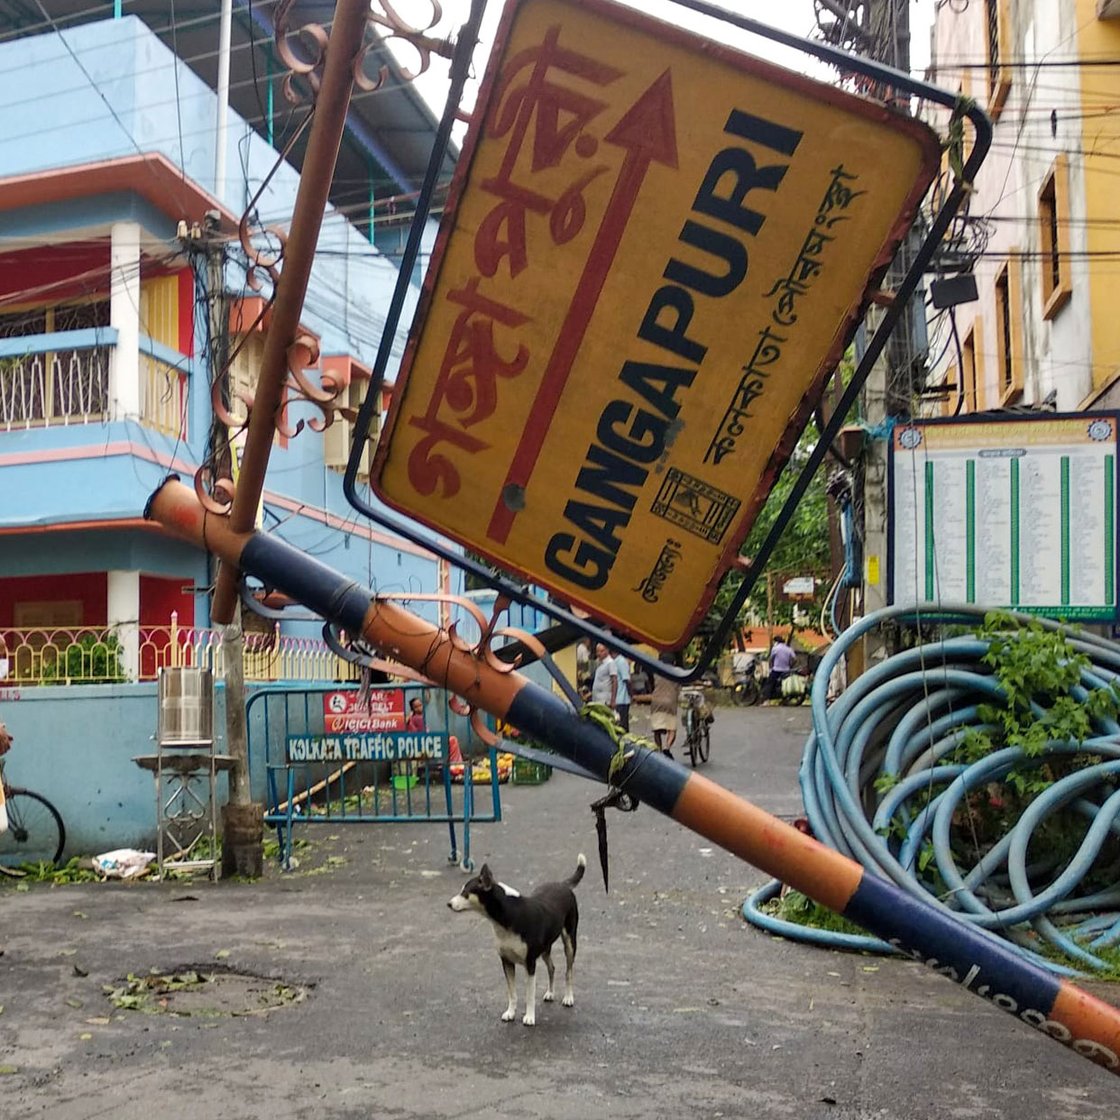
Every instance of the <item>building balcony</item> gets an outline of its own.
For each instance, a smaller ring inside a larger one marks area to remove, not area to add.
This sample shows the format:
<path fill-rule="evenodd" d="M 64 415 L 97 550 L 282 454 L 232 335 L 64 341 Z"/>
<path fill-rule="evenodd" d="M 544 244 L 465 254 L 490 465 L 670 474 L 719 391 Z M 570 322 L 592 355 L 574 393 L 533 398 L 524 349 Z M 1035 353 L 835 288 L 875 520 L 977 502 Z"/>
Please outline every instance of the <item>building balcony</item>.
<path fill-rule="evenodd" d="M 66 426 L 100 422 L 111 418 L 110 372 L 118 331 L 109 327 L 56 332 L 0 339 L 0 431 Z M 188 358 L 142 335 L 139 342 L 140 402 L 139 422 L 147 426 L 174 436 L 187 436 L 185 407 Z"/>

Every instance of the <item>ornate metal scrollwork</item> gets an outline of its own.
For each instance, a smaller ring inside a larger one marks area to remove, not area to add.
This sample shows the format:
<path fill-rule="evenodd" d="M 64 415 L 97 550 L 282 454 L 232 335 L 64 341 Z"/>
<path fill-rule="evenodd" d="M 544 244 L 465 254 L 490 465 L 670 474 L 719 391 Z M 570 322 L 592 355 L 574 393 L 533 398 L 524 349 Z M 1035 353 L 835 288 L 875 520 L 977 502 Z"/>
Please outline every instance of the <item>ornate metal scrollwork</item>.
<path fill-rule="evenodd" d="M 353 423 L 358 412 L 347 404 L 346 385 L 327 381 L 318 386 L 305 372 L 319 362 L 318 341 L 306 334 L 297 336 L 287 350 L 287 372 L 274 422 L 281 437 L 294 438 L 305 426 L 322 433 L 341 417 Z M 384 29 L 369 36 L 353 60 L 354 85 L 365 92 L 381 88 L 389 74 L 388 66 L 381 66 L 373 79 L 366 71 L 368 57 L 392 38 L 406 42 L 418 53 L 418 68 L 397 67 L 399 78 L 408 83 L 429 69 L 432 54 L 451 56 L 453 44 L 428 34 L 444 17 L 438 0 L 428 0 L 430 18 L 417 27 L 407 23 L 390 0 L 373 0 L 366 26 Z M 275 12 L 274 37 L 276 52 L 289 71 L 283 82 L 284 97 L 294 104 L 303 100 L 293 82 L 300 78 L 311 91 L 312 102 L 319 91 L 330 38 L 324 26 L 310 22 L 294 28 L 290 19 L 297 0 L 282 0 Z M 257 225 L 258 204 L 275 172 L 312 119 L 310 112 L 289 140 L 273 171 L 265 178 L 246 207 L 239 224 L 239 240 L 247 262 L 246 281 L 251 290 L 261 292 L 267 281 L 274 293 L 279 281 L 288 239 L 287 231 L 276 226 Z M 195 475 L 195 488 L 200 500 L 211 513 L 226 514 L 230 510 L 235 483 L 220 474 L 218 462 L 207 462 Z M 211 392 L 214 415 L 235 436 L 245 429 L 254 403 L 253 394 L 241 390 L 235 395 L 246 406 L 244 420 L 228 407 L 223 384 L 228 377 L 228 366 L 224 377 L 216 379 Z M 298 420 L 291 426 L 286 422 L 287 406 L 300 401 L 313 405 L 322 415 Z"/>
<path fill-rule="evenodd" d="M 398 66 L 399 76 L 408 83 L 429 70 L 432 53 L 450 58 L 453 48 L 450 42 L 427 34 L 442 20 L 443 14 L 438 0 L 428 0 L 431 18 L 417 26 L 408 23 L 397 10 L 392 0 L 373 0 L 367 23 L 386 32 L 379 31 L 360 50 L 353 63 L 354 84 L 366 93 L 381 88 L 389 76 L 389 66 L 380 64 L 375 77 L 371 77 L 366 69 L 370 54 L 380 49 L 391 39 L 406 42 L 417 53 L 418 68 Z M 328 34 L 320 24 L 307 23 L 297 28 L 291 27 L 290 14 L 296 0 L 282 0 L 276 11 L 274 36 L 277 53 L 289 72 L 284 80 L 283 91 L 285 98 L 294 104 L 302 100 L 294 84 L 296 78 L 304 79 L 313 97 L 317 94 L 328 47 Z"/>

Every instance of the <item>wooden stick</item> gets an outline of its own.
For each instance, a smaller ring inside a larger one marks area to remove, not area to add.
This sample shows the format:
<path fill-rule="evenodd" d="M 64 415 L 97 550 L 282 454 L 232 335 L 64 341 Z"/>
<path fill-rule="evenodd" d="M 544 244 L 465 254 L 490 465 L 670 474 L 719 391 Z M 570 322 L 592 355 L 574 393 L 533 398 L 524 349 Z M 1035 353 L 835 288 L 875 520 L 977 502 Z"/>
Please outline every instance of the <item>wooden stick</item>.
<path fill-rule="evenodd" d="M 328 786 L 357 765 L 357 761 L 349 761 L 324 779 L 279 805 L 276 812 L 286 812 L 290 804 L 295 805 L 301 803 Z"/>

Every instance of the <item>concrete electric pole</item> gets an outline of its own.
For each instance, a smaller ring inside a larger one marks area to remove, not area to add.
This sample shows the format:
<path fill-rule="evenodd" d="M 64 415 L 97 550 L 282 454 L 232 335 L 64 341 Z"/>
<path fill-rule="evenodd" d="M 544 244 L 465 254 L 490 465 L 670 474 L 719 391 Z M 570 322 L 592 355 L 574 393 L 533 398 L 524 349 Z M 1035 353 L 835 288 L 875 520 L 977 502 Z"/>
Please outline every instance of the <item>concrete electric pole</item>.
<path fill-rule="evenodd" d="M 901 318 L 882 356 L 871 371 L 862 394 L 864 434 L 856 479 L 858 508 L 862 508 L 863 557 L 862 610 L 865 614 L 886 605 L 888 593 L 887 583 L 887 420 L 909 406 L 912 369 L 915 357 L 912 335 Z M 818 23 L 822 37 L 831 43 L 908 73 L 910 68 L 910 33 L 909 0 L 817 0 Z M 872 633 L 864 641 L 862 663 L 850 665 L 850 675 L 857 675 L 868 663 L 882 655 L 883 637 Z M 904 242 L 886 277 L 885 287 L 892 290 L 906 273 L 908 242 Z M 873 333 L 884 312 L 873 306 L 865 322 L 868 333 Z M 888 101 L 896 96 L 891 89 L 878 89 L 876 95 Z"/>

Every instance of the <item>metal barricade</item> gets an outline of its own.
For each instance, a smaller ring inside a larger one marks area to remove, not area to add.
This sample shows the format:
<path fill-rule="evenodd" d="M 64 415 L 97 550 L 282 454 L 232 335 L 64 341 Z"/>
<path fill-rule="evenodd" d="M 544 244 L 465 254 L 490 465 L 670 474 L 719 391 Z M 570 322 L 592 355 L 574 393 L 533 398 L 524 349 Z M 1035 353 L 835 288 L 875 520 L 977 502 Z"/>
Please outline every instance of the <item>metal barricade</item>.
<path fill-rule="evenodd" d="M 293 830 L 297 824 L 447 823 L 450 843 L 449 860 L 470 871 L 470 823 L 487 823 L 501 820 L 499 758 L 493 747 L 475 754 L 459 748 L 458 724 L 467 742 L 467 723 L 452 714 L 445 691 L 415 684 L 377 685 L 364 694 L 357 687 L 265 688 L 255 693 L 247 703 L 249 765 L 253 783 L 264 782 L 265 824 L 277 828 L 281 865 L 291 867 Z M 462 827 L 462 849 L 458 843 L 456 824 Z"/>

